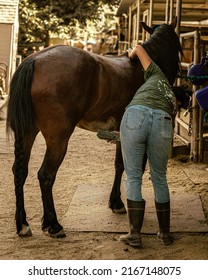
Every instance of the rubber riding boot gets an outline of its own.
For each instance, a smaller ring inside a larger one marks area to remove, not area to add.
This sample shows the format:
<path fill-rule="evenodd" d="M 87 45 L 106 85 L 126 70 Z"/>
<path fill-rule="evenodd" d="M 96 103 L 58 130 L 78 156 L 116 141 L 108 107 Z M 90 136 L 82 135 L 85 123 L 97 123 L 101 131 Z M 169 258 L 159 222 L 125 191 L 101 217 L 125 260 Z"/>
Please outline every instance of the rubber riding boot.
<path fill-rule="evenodd" d="M 119 240 L 133 247 L 136 247 L 141 248 L 142 246 L 141 234 L 140 234 L 144 218 L 145 206 L 145 200 L 139 201 L 132 201 L 127 199 L 127 206 L 128 214 L 130 229 L 129 233 L 125 235 L 120 236 L 120 238 Z"/>
<path fill-rule="evenodd" d="M 174 240 L 170 233 L 170 201 L 166 203 L 159 203 L 155 201 L 155 204 L 157 215 L 159 226 L 159 232 L 157 233 L 157 237 L 164 245 L 168 245 L 172 244 Z"/>

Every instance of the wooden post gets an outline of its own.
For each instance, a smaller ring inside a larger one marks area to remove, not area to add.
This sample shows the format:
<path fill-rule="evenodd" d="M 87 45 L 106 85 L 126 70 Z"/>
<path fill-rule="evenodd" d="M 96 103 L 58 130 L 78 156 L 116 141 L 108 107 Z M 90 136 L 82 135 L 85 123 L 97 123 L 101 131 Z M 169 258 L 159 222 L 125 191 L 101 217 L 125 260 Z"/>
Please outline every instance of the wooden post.
<path fill-rule="evenodd" d="M 203 140 L 203 115 L 204 117 L 203 112 L 200 108 L 199 110 L 199 137 L 198 152 L 198 162 L 203 162 L 203 155 L 204 157 L 203 152 L 204 145 Z"/>
<path fill-rule="evenodd" d="M 204 130 L 204 113 L 200 107 L 199 112 L 199 155 L 198 160 L 199 162 L 203 162 L 205 158 L 204 157 L 204 136 L 203 138 Z M 200 58 L 204 56 L 205 54 L 205 50 L 206 48 L 204 44 L 203 45 L 203 46 L 200 53 Z"/>
<path fill-rule="evenodd" d="M 154 2 L 153 4 L 154 0 L 150 0 L 149 9 L 149 26 L 152 26 L 153 10 L 153 8 Z"/>
<path fill-rule="evenodd" d="M 169 22 L 170 24 L 173 20 L 174 6 L 174 0 L 170 0 L 170 9 L 169 18 Z"/>
<path fill-rule="evenodd" d="M 180 26 L 181 18 L 181 14 L 182 0 L 177 0 L 176 5 L 176 12 L 177 20 L 176 33 L 179 37 L 180 34 Z"/>
<path fill-rule="evenodd" d="M 194 163 L 198 161 L 198 143 L 199 125 L 199 106 L 196 99 L 194 95 L 193 96 L 192 100 L 193 114 L 192 130 L 191 143 L 191 155 Z M 200 63 L 199 62 L 199 53 L 198 49 L 199 43 L 199 32 L 197 31 L 195 31 L 194 42 L 194 64 Z M 194 92 L 198 89 L 197 86 L 193 86 L 193 90 Z"/>
<path fill-rule="evenodd" d="M 169 22 L 169 14 L 170 4 L 170 0 L 166 0 L 165 15 L 165 23 L 168 24 Z"/>
<path fill-rule="evenodd" d="M 193 160 L 196 162 L 198 161 L 198 155 L 200 151 L 201 149 L 202 151 L 202 144 L 198 142 L 200 142 L 200 136 L 202 133 L 199 128 L 200 127 L 199 123 L 201 123 L 201 116 L 199 120 L 199 108 L 198 103 L 195 98 L 195 96 L 193 96 L 192 103 L 193 110 L 192 123 L 191 121 L 192 127 L 192 133 L 190 139 L 190 147 L 191 149 L 190 154 Z M 184 37 L 189 38 L 193 38 L 194 40 L 194 54 L 193 63 L 196 64 L 199 62 L 199 53 L 198 49 L 199 39 L 199 32 L 197 31 L 191 31 L 193 32 L 189 32 L 180 34 L 180 40 L 181 44 Z M 187 129 L 187 134 L 189 131 L 189 125 L 188 128 L 186 123 L 183 123 L 182 119 L 178 113 L 178 116 L 176 116 L 175 128 L 174 132 L 175 131 L 176 135 L 180 133 L 180 129 L 181 125 L 186 131 Z M 188 69 L 189 63 L 183 63 L 183 67 L 187 67 L 187 71 Z M 193 86 L 193 91 L 197 90 L 197 86 Z M 179 81 L 176 85 L 180 85 Z"/>
<path fill-rule="evenodd" d="M 130 5 L 129 10 L 129 16 L 128 31 L 128 39 L 129 47 L 131 47 L 131 30 L 132 16 L 132 9 Z"/>
<path fill-rule="evenodd" d="M 140 0 L 137 0 L 137 28 L 136 33 L 137 45 L 139 43 L 140 29 L 140 7 L 141 9 L 140 4 Z"/>

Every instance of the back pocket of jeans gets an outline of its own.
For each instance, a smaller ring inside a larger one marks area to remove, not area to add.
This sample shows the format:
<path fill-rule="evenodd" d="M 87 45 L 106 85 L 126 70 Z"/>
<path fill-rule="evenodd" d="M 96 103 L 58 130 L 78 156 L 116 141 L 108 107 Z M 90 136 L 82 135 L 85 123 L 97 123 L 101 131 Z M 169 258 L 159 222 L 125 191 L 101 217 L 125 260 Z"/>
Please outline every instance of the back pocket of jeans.
<path fill-rule="evenodd" d="M 161 118 L 161 136 L 164 138 L 172 138 L 173 136 L 173 131 L 172 120 L 170 116 L 165 116 Z"/>
<path fill-rule="evenodd" d="M 144 122 L 145 117 L 147 112 L 139 110 L 135 108 L 129 108 L 127 112 L 126 113 L 126 118 L 125 125 L 128 129 L 132 130 L 136 130 L 141 129 L 142 125 Z"/>

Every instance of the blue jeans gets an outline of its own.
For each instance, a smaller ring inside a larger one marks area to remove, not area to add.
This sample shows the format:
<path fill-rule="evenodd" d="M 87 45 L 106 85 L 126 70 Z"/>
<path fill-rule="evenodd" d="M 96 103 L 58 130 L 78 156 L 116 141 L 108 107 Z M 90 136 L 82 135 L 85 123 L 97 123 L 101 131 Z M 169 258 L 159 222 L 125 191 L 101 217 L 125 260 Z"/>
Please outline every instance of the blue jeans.
<path fill-rule="evenodd" d="M 150 108 L 145 106 L 135 105 L 127 108 L 121 121 L 120 132 L 121 143 L 124 166 L 127 178 L 126 183 L 126 193 L 127 199 L 134 201 L 142 201 L 142 178 L 143 174 L 142 165 L 144 155 L 146 151 L 149 162 L 151 179 L 154 188 L 155 202 L 162 203 L 168 202 L 170 198 L 166 175 L 168 160 L 171 154 L 172 146 L 173 129 L 171 116 L 164 111 Z"/>

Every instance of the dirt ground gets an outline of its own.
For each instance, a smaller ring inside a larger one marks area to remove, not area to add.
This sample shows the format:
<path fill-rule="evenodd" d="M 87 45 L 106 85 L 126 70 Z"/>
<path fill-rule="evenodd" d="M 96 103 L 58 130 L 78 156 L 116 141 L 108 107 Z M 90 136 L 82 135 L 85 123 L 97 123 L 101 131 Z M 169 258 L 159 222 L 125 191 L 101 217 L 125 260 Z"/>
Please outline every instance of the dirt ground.
<path fill-rule="evenodd" d="M 169 246 L 164 246 L 157 241 L 155 234 L 142 234 L 143 248 L 138 250 L 120 243 L 118 240 L 120 233 L 109 233 L 96 231 L 96 227 L 93 232 L 76 232 L 66 229 L 66 238 L 60 239 L 53 239 L 41 232 L 42 205 L 41 196 L 37 178 L 37 172 L 40 166 L 44 152 L 45 147 L 43 139 L 39 136 L 33 148 L 29 169 L 29 175 L 25 187 L 25 205 L 28 219 L 34 236 L 27 238 L 19 238 L 16 234 L 15 222 L 14 218 L 15 210 L 15 199 L 12 173 L 11 169 L 13 162 L 13 144 L 11 138 L 9 149 L 5 137 L 5 108 L 0 114 L 0 222 L 0 260 L 48 260 L 52 259 L 59 260 L 149 260 L 208 260 L 208 233 L 175 233 L 175 242 Z M 114 164 L 115 146 L 104 141 L 97 139 L 96 134 L 86 131 L 80 129 L 76 129 L 69 143 L 68 151 L 64 161 L 60 167 L 54 187 L 54 197 L 56 209 L 59 221 L 61 222 L 68 209 L 70 203 L 78 185 L 96 185 L 111 186 L 114 178 Z M 194 183 L 187 175 L 184 171 L 184 167 L 198 168 L 200 165 L 184 160 L 189 158 L 179 157 L 170 159 L 168 166 L 168 179 L 171 193 L 179 191 L 192 194 L 199 194 L 201 199 L 207 223 L 208 221 L 208 182 Z M 206 165 L 201 165 L 204 170 L 206 169 Z"/>

